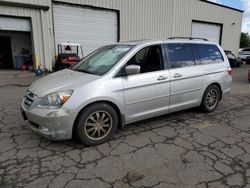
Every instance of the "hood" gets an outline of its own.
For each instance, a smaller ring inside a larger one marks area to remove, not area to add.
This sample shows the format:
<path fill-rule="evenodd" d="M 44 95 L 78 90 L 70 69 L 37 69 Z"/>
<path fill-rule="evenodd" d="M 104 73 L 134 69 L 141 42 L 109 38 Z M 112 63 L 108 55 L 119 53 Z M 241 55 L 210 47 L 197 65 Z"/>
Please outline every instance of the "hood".
<path fill-rule="evenodd" d="M 90 82 L 99 78 L 100 78 L 100 76 L 83 73 L 67 69 L 64 69 L 64 70 L 53 73 L 38 80 L 33 83 L 29 88 L 30 91 L 35 94 L 39 97 L 43 97 L 49 94 L 60 91 L 78 88 L 79 87 Z"/>

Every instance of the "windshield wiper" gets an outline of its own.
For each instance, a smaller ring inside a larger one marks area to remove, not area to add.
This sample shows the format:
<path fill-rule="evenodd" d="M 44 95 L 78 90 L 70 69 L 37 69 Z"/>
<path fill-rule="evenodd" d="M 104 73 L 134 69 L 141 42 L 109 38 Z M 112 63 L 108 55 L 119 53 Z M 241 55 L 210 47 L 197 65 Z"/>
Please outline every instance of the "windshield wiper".
<path fill-rule="evenodd" d="M 74 70 L 76 71 L 89 74 L 94 74 L 94 73 L 84 70 Z"/>

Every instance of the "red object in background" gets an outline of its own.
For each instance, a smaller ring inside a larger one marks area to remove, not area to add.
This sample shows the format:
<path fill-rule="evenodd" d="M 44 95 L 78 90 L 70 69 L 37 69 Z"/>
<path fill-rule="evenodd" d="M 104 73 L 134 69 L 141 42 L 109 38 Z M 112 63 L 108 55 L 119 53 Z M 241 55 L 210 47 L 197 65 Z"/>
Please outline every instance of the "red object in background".
<path fill-rule="evenodd" d="M 77 59 L 75 56 L 71 56 L 73 57 L 68 57 L 68 60 L 71 61 L 75 61 L 76 63 Z"/>
<path fill-rule="evenodd" d="M 56 71 L 59 70 L 66 68 L 68 68 L 77 63 L 82 59 L 84 58 L 83 53 L 83 51 L 82 44 L 75 43 L 71 43 L 67 42 L 69 43 L 62 43 L 58 44 L 58 49 L 55 66 L 54 68 Z"/>
<path fill-rule="evenodd" d="M 78 61 L 77 57 L 73 56 L 68 56 L 70 57 L 62 58 L 61 59 L 61 63 L 71 65 L 69 66 L 76 64 Z"/>
<path fill-rule="evenodd" d="M 23 71 L 24 71 L 28 70 L 28 66 L 26 64 L 22 64 L 21 69 Z"/>

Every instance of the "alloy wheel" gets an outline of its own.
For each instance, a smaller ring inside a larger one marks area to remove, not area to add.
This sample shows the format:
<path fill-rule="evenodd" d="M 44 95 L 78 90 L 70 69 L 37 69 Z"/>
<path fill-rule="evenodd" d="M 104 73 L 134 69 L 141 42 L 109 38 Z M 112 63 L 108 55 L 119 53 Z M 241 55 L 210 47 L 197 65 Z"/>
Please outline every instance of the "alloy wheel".
<path fill-rule="evenodd" d="M 100 140 L 107 136 L 111 130 L 112 128 L 112 120 L 111 116 L 108 112 L 104 111 L 97 111 L 93 113 L 87 118 L 84 128 L 85 133 L 90 139 L 95 140 Z"/>
<path fill-rule="evenodd" d="M 209 109 L 213 109 L 215 106 L 216 108 L 216 106 L 218 102 L 218 93 L 216 89 L 211 89 L 208 93 L 206 99 L 206 105 Z"/>

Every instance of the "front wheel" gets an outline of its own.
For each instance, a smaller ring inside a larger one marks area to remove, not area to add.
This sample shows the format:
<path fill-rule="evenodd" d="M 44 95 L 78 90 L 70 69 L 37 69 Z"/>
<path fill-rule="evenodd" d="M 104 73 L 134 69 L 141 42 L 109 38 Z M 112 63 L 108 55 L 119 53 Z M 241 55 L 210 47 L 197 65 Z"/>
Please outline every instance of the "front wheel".
<path fill-rule="evenodd" d="M 75 131 L 77 136 L 80 141 L 87 145 L 95 145 L 103 143 L 109 140 L 113 135 L 116 131 L 118 126 L 118 117 L 116 112 L 113 107 L 105 103 L 98 103 L 90 106 L 83 110 L 79 116 L 79 117 L 76 123 L 76 127 Z"/>
<path fill-rule="evenodd" d="M 217 107 L 219 103 L 221 95 L 220 90 L 217 85 L 212 85 L 210 86 L 205 90 L 202 101 L 201 106 L 202 110 L 209 113 L 215 111 L 215 110 Z"/>

